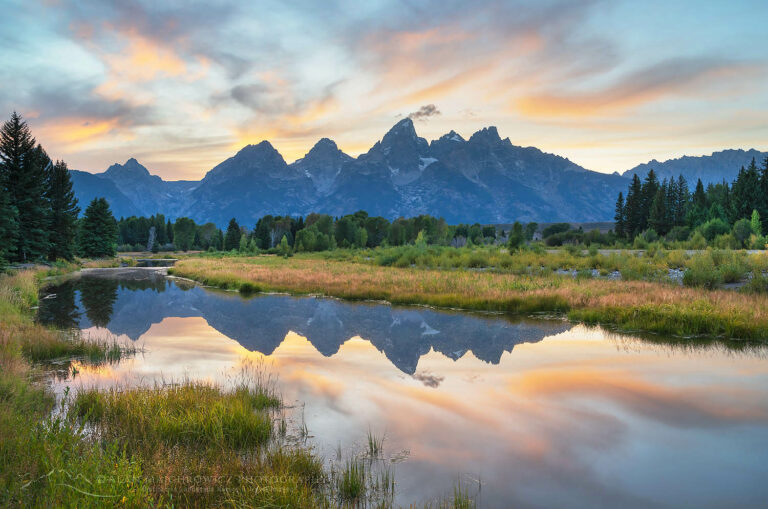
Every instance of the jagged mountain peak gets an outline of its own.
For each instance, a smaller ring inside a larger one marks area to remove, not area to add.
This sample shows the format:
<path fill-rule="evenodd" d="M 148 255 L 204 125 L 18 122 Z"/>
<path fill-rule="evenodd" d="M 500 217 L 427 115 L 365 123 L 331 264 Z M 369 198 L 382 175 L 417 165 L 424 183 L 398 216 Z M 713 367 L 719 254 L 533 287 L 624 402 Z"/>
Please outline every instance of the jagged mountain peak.
<path fill-rule="evenodd" d="M 151 175 L 148 169 L 138 162 L 135 158 L 131 157 L 123 164 L 116 163 L 110 166 L 102 175 L 112 178 L 139 177 L 149 177 Z"/>
<path fill-rule="evenodd" d="M 351 159 L 352 158 L 338 148 L 337 144 L 332 140 L 328 138 L 321 138 L 302 159 L 323 157 L 324 158 L 329 157 L 335 157 L 341 155 L 345 158 Z"/>
<path fill-rule="evenodd" d="M 386 146 L 397 141 L 406 140 L 416 140 L 418 139 L 413 122 L 410 118 L 405 118 L 396 123 L 384 136 L 382 139 L 382 145 Z"/>
<path fill-rule="evenodd" d="M 465 142 L 464 138 L 455 131 L 452 129 L 449 133 L 445 134 L 438 139 L 442 141 Z"/>
<path fill-rule="evenodd" d="M 494 126 L 490 126 L 480 130 L 476 132 L 471 136 L 469 140 L 470 142 L 488 144 L 496 144 L 502 141 L 499 135 L 497 128 Z"/>
<path fill-rule="evenodd" d="M 238 151 L 234 157 L 251 157 L 257 155 L 273 155 L 275 154 L 280 155 L 279 153 L 268 140 L 264 140 L 256 144 L 249 144 Z"/>

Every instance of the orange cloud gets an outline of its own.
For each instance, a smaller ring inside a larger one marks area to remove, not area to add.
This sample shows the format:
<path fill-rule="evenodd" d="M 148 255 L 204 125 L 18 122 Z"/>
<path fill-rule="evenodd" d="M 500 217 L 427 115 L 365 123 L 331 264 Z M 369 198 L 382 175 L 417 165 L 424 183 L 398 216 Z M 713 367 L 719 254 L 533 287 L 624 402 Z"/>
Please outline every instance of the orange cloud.
<path fill-rule="evenodd" d="M 63 143 L 68 145 L 68 149 L 76 148 L 100 138 L 112 132 L 119 124 L 118 118 L 106 119 L 65 118 L 56 120 L 39 127 L 41 138 L 50 140 L 56 143 Z"/>
<path fill-rule="evenodd" d="M 668 96 L 686 94 L 698 91 L 703 86 L 708 86 L 718 79 L 730 79 L 750 69 L 748 65 L 701 59 L 666 61 L 631 74 L 614 84 L 595 91 L 568 93 L 551 93 L 531 94 L 520 98 L 513 102 L 512 109 L 532 117 L 555 117 L 560 116 L 583 117 L 627 110 L 660 100 Z"/>
<path fill-rule="evenodd" d="M 170 49 L 153 42 L 132 30 L 123 34 L 128 43 L 125 51 L 115 54 L 104 55 L 104 60 L 109 66 L 111 71 L 119 76 L 123 80 L 138 82 L 149 81 L 158 76 L 177 76 L 187 73 L 186 63 Z"/>

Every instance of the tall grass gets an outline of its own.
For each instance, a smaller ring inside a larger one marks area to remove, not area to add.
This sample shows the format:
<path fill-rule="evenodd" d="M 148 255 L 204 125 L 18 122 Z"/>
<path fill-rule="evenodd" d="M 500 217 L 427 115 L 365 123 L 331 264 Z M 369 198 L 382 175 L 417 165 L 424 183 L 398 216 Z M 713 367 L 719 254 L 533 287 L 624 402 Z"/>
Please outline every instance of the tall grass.
<path fill-rule="evenodd" d="M 466 269 L 450 270 L 378 266 L 363 262 L 329 260 L 322 257 L 302 255 L 289 259 L 273 257 L 187 259 L 179 262 L 173 270 L 175 274 L 216 286 L 235 289 L 245 283 L 256 285 L 266 291 L 315 294 L 351 299 L 385 300 L 395 304 L 419 304 L 440 307 L 515 313 L 565 313 L 574 321 L 605 324 L 623 329 L 671 334 L 725 336 L 744 339 L 768 339 L 768 296 L 702 288 L 684 288 L 668 283 L 641 281 L 619 281 L 559 276 L 551 273 L 517 274 Z M 705 271 L 716 264 L 707 253 Z M 691 260 L 688 270 L 696 267 L 698 258 Z M 749 261 L 756 266 L 763 258 Z"/>
<path fill-rule="evenodd" d="M 102 437 L 112 438 L 128 448 L 184 445 L 205 447 L 236 448 L 254 447 L 266 444 L 271 437 L 272 429 L 271 418 L 265 410 L 279 406 L 279 399 L 260 391 L 255 391 L 242 387 L 230 392 L 225 392 L 219 387 L 199 382 L 186 382 L 179 385 L 102 390 L 92 389 L 80 391 L 71 403 L 70 416 L 81 422 L 94 426 Z"/>

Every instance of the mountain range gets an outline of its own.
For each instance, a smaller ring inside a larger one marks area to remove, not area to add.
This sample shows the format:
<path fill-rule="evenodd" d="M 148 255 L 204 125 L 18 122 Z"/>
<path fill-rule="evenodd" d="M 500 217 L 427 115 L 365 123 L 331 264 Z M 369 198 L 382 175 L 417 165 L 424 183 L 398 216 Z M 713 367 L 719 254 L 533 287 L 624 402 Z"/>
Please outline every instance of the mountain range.
<path fill-rule="evenodd" d="M 224 227 L 232 216 L 242 224 L 251 225 L 264 215 L 305 215 L 311 212 L 325 213 L 337 216 L 362 210 L 391 219 L 427 214 L 445 218 L 447 222 L 509 223 L 516 220 L 545 222 L 562 221 L 583 222 L 612 220 L 616 195 L 626 189 L 633 171 L 644 175 L 651 166 L 661 175 L 683 173 L 690 182 L 703 175 L 707 183 L 725 178 L 731 181 L 740 166 L 767 154 L 754 151 L 726 151 L 703 157 L 687 157 L 662 163 L 654 161 L 619 174 L 606 174 L 588 170 L 560 156 L 543 152 L 535 147 L 520 147 L 500 137 L 495 127 L 482 128 L 467 139 L 452 131 L 430 142 L 417 135 L 412 120 L 407 118 L 398 122 L 368 151 L 355 158 L 345 154 L 331 139 L 323 138 L 302 158 L 288 164 L 277 150 L 267 141 L 247 146 L 213 168 L 199 181 L 166 181 L 151 173 L 135 159 L 110 166 L 104 173 L 94 174 L 75 170 L 71 172 L 75 193 L 83 209 L 94 197 L 103 196 L 108 200 L 116 217 L 161 213 L 172 219 L 186 215 L 199 223 L 212 222 Z"/>
<path fill-rule="evenodd" d="M 729 183 L 735 180 L 741 167 L 746 167 L 754 157 L 759 167 L 768 156 L 768 152 L 761 152 L 754 149 L 746 150 L 736 149 L 730 149 L 713 153 L 709 156 L 694 157 L 686 156 L 661 162 L 654 160 L 639 165 L 623 173 L 623 176 L 631 178 L 635 174 L 642 178 L 646 176 L 649 170 L 653 168 L 660 180 L 672 177 L 676 178 L 682 174 L 686 179 L 690 187 L 694 187 L 699 178 L 705 186 L 719 183 L 724 180 Z"/>

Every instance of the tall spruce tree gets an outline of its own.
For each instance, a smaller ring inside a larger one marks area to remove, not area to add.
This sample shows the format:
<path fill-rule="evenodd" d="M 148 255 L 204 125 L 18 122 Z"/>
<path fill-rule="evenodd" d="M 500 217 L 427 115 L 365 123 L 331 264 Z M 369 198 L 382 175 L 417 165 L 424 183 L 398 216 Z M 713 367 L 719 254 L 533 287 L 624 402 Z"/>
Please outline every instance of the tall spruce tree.
<path fill-rule="evenodd" d="M 635 174 L 629 187 L 625 204 L 625 231 L 628 238 L 632 239 L 643 230 L 642 202 L 643 198 L 641 179 Z"/>
<path fill-rule="evenodd" d="M 666 183 L 657 189 L 656 194 L 652 202 L 649 215 L 648 226 L 654 230 L 658 235 L 667 235 L 669 228 L 667 206 L 667 194 Z"/>
<path fill-rule="evenodd" d="M 115 255 L 118 230 L 116 222 L 105 198 L 95 198 L 88 206 L 81 221 L 78 236 L 78 251 L 81 256 L 90 257 L 110 257 Z"/>
<path fill-rule="evenodd" d="M 18 215 L 16 209 L 12 204 L 4 184 L 0 180 L 0 269 L 4 266 L 6 261 L 14 258 L 16 247 L 16 241 L 18 230 L 17 219 Z"/>
<path fill-rule="evenodd" d="M 763 162 L 763 166 L 761 170 L 760 183 L 761 199 L 757 208 L 762 222 L 762 232 L 768 232 L 768 158 L 767 156 Z"/>
<path fill-rule="evenodd" d="M 680 174 L 677 181 L 677 186 L 676 201 L 674 221 L 674 226 L 683 226 L 685 223 L 689 207 L 690 195 L 686 179 Z"/>
<path fill-rule="evenodd" d="M 233 249 L 238 249 L 241 235 L 240 228 L 234 217 L 232 218 L 229 223 L 224 239 L 224 250 L 229 251 Z"/>
<path fill-rule="evenodd" d="M 76 223 L 80 210 L 72 188 L 72 183 L 66 163 L 58 161 L 48 170 L 46 195 L 49 205 L 49 244 L 48 259 L 53 261 L 60 258 L 71 260 L 74 255 L 76 232 Z"/>
<path fill-rule="evenodd" d="M 620 192 L 616 204 L 614 221 L 615 219 L 615 232 L 618 237 L 622 238 L 626 236 L 625 227 L 625 218 L 624 201 L 623 194 L 624 193 Z"/>
<path fill-rule="evenodd" d="M 9 209 L 17 226 L 14 238 L 15 248 L 12 256 L 19 261 L 33 261 L 44 257 L 48 254 L 47 202 L 44 198 L 45 190 L 45 173 L 50 161 L 48 157 L 32 136 L 28 125 L 15 111 L 9 121 L 5 122 L 0 130 L 0 172 L 2 183 L 6 190 L 11 204 L 15 209 Z"/>
<path fill-rule="evenodd" d="M 651 207 L 660 186 L 658 179 L 654 170 L 650 169 L 642 186 L 641 212 L 640 217 L 640 231 L 644 230 L 648 227 L 648 223 Z"/>
<path fill-rule="evenodd" d="M 172 224 L 169 218 L 166 225 L 166 237 L 168 242 L 170 243 L 174 243 L 173 225 Z"/>

